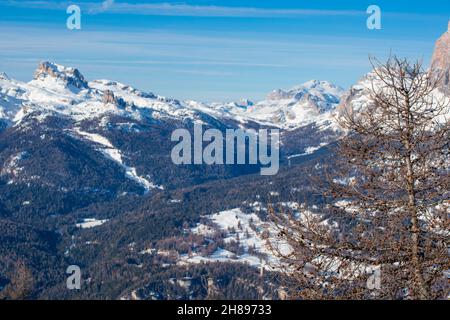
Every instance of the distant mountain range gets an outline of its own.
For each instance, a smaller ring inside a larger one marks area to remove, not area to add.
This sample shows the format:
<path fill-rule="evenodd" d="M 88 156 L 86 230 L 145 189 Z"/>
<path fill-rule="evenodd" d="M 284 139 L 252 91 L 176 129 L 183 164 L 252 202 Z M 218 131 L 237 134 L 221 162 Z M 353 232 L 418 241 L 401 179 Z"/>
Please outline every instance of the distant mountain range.
<path fill-rule="evenodd" d="M 266 100 L 255 103 L 247 101 L 219 104 L 209 104 L 193 101 L 180 101 L 141 91 L 130 86 L 109 80 L 96 80 L 88 82 L 78 69 L 43 61 L 36 70 L 33 80 L 27 83 L 14 80 L 3 74 L 0 79 L 0 118 L 8 132 L 19 135 L 24 132 L 52 129 L 50 133 L 40 135 L 40 142 L 33 144 L 34 149 L 40 144 L 48 144 L 52 139 L 52 134 L 56 134 L 59 139 L 74 140 L 103 156 L 102 162 L 106 161 L 121 168 L 127 178 L 147 191 L 156 188 L 162 189 L 172 183 L 165 177 L 171 174 L 157 174 L 160 163 L 155 167 L 150 164 L 157 158 L 162 159 L 167 163 L 170 147 L 174 145 L 170 140 L 169 131 L 182 127 L 191 127 L 196 123 L 223 130 L 227 128 L 278 128 L 284 130 L 286 145 L 285 152 L 299 154 L 305 152 L 306 148 L 323 146 L 329 143 L 339 135 L 339 129 L 333 121 L 333 113 L 344 91 L 340 88 L 325 81 L 311 81 L 286 91 L 276 90 L 268 95 Z M 55 181 L 46 181 L 50 173 L 36 172 L 32 175 L 26 172 L 34 169 L 13 170 L 13 167 L 36 159 L 35 153 L 25 149 L 9 153 L 4 149 L 5 166 L 11 169 L 1 171 L 10 184 L 33 179 L 33 183 L 40 183 L 58 185 Z M 289 136 L 298 131 L 312 126 L 324 135 L 324 141 L 316 134 L 297 148 L 298 142 L 289 142 Z M 253 171 L 249 168 L 230 169 L 216 168 L 220 171 L 240 171 L 233 173 L 221 173 L 225 177 Z M 141 139 L 151 131 L 158 143 L 154 145 Z M 134 150 L 130 155 L 126 149 L 134 149 L 137 141 L 142 141 L 144 150 Z M 134 144 L 119 147 L 124 141 L 114 141 L 120 135 Z M 148 153 L 153 159 L 146 159 L 136 153 Z M 27 154 L 26 159 L 19 158 L 18 154 Z M 78 172 L 68 172 L 69 175 L 79 176 Z M 166 128 L 158 132 L 152 129 L 159 128 Z M 286 160 L 294 154 L 285 154 Z M 173 167 L 174 171 L 186 169 Z M 94 185 L 85 187 L 96 189 Z M 95 164 L 86 163 L 87 167 Z M 206 172 L 204 179 L 209 179 Z M 197 176 L 203 173 L 198 171 Z"/>
<path fill-rule="evenodd" d="M 108 80 L 96 80 L 88 82 L 78 69 L 63 66 L 49 62 L 42 62 L 36 71 L 33 80 L 27 83 L 11 79 L 4 73 L 0 74 L 1 93 L 0 118 L 12 125 L 18 124 L 25 117 L 34 113 L 38 113 L 43 117 L 50 115 L 57 115 L 70 118 L 77 122 L 109 116 L 121 116 L 133 119 L 142 119 L 151 115 L 153 119 L 199 120 L 206 115 L 219 120 L 231 119 L 244 124 L 254 122 L 265 125 L 283 128 L 296 128 L 302 125 L 326 118 L 339 102 L 344 90 L 325 81 L 313 80 L 286 91 L 279 89 L 272 92 L 268 95 L 266 100 L 255 103 L 248 100 L 224 104 L 217 103 L 209 104 L 193 101 L 180 101 L 159 96 L 152 93 L 143 92 L 128 85 Z"/>

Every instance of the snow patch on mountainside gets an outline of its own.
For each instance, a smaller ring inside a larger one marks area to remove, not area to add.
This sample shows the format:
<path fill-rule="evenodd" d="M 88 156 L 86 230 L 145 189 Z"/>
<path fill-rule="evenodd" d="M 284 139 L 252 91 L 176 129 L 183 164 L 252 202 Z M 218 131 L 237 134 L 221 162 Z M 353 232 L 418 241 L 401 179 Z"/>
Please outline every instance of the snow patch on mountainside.
<path fill-rule="evenodd" d="M 201 223 L 191 230 L 194 234 L 210 237 L 214 235 L 216 231 L 224 233 L 223 241 L 226 244 L 238 243 L 243 253 L 237 254 L 224 248 L 219 248 L 213 253 L 207 256 L 194 252 L 190 255 L 184 255 L 180 256 L 179 264 L 185 264 L 207 262 L 226 262 L 245 263 L 251 266 L 271 270 L 279 266 L 280 262 L 270 249 L 267 240 L 273 241 L 275 232 L 273 227 L 270 223 L 262 221 L 256 213 L 245 213 L 239 208 L 222 211 L 205 217 L 212 226 Z"/>
<path fill-rule="evenodd" d="M 24 168 L 20 166 L 20 162 L 28 157 L 28 153 L 27 151 L 23 151 L 13 155 L 7 160 L 3 166 L 0 171 L 0 175 L 9 175 L 15 177 L 19 175 L 23 170 Z"/>
<path fill-rule="evenodd" d="M 327 143 L 321 143 L 319 146 L 309 147 L 306 148 L 303 153 L 290 155 L 288 156 L 287 157 L 288 160 L 295 158 L 304 156 L 313 154 L 315 152 L 321 148 L 329 144 Z"/>
<path fill-rule="evenodd" d="M 11 80 L 8 77 L 4 76 L 0 78 L 0 119 L 12 121 L 12 120 L 21 109 L 25 98 L 25 91 L 17 81 Z"/>
<path fill-rule="evenodd" d="M 162 189 L 163 191 L 164 187 L 153 183 L 145 178 L 138 175 L 136 169 L 136 168 L 125 165 L 123 159 L 122 154 L 120 150 L 116 149 L 108 139 L 98 134 L 90 133 L 83 131 L 79 128 L 75 128 L 73 131 L 78 135 L 84 138 L 101 146 L 98 149 L 103 155 L 115 162 L 124 168 L 126 177 L 136 182 L 144 188 L 146 193 L 153 189 Z"/>
<path fill-rule="evenodd" d="M 109 221 L 108 219 L 102 220 L 98 220 L 94 218 L 87 218 L 82 221 L 84 222 L 78 223 L 76 225 L 76 227 L 83 229 L 87 229 L 92 228 L 103 225 L 105 223 Z"/>

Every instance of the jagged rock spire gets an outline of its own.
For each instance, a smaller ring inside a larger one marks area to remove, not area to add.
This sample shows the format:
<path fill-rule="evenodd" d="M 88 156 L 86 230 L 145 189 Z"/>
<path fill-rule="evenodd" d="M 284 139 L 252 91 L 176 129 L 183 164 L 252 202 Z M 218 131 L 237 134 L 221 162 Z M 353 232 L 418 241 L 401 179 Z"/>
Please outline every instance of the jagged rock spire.
<path fill-rule="evenodd" d="M 124 107 L 126 106 L 126 102 L 121 98 L 114 95 L 113 91 L 109 90 L 105 90 L 103 93 L 103 95 L 102 100 L 104 104 L 112 104 L 116 105 L 120 107 Z"/>

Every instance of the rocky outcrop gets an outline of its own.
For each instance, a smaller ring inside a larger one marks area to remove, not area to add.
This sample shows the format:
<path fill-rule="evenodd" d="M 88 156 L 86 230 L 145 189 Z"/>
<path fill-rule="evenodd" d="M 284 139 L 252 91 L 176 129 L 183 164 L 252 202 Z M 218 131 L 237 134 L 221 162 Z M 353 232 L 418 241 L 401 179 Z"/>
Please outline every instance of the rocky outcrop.
<path fill-rule="evenodd" d="M 71 86 L 80 90 L 89 88 L 87 82 L 82 74 L 75 68 L 70 68 L 49 62 L 45 61 L 40 63 L 39 66 L 34 75 L 34 80 L 44 80 L 44 81 L 50 77 L 54 79 L 59 83 L 63 84 L 66 88 Z"/>
<path fill-rule="evenodd" d="M 124 107 L 126 106 L 126 102 L 121 98 L 115 96 L 112 90 L 105 90 L 103 93 L 102 102 L 105 104 L 113 104 L 120 107 Z"/>
<path fill-rule="evenodd" d="M 437 41 L 435 48 L 432 59 L 431 70 L 436 77 L 442 77 L 442 89 L 446 92 L 450 92 L 450 22 L 449 20 L 448 29 Z"/>

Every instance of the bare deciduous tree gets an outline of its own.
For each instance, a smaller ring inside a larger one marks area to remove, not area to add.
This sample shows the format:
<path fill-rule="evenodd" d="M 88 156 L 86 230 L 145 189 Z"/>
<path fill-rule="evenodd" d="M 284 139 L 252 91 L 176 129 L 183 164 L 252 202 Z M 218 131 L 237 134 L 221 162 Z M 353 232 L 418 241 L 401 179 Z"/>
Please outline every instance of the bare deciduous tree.
<path fill-rule="evenodd" d="M 327 204 L 320 210 L 304 210 L 298 215 L 281 212 L 273 208 L 270 213 L 279 232 L 280 240 L 287 242 L 291 249 L 287 251 L 273 246 L 275 251 L 287 265 L 286 271 L 289 281 L 286 285 L 291 298 L 366 299 L 374 298 L 389 299 L 442 299 L 449 295 L 449 285 L 445 273 L 449 269 L 450 159 L 449 150 L 450 138 L 449 107 L 448 99 L 438 89 L 440 80 L 430 73 L 423 70 L 420 62 L 413 64 L 404 59 L 393 57 L 383 64 L 377 61 L 373 63 L 374 70 L 370 76 L 369 97 L 367 104 L 357 110 L 348 107 L 338 119 L 347 134 L 340 142 L 336 150 L 337 164 L 326 170 L 326 176 L 321 183 L 321 189 Z M 367 281 L 373 280 L 373 270 L 379 270 L 380 287 L 367 286 Z"/>

